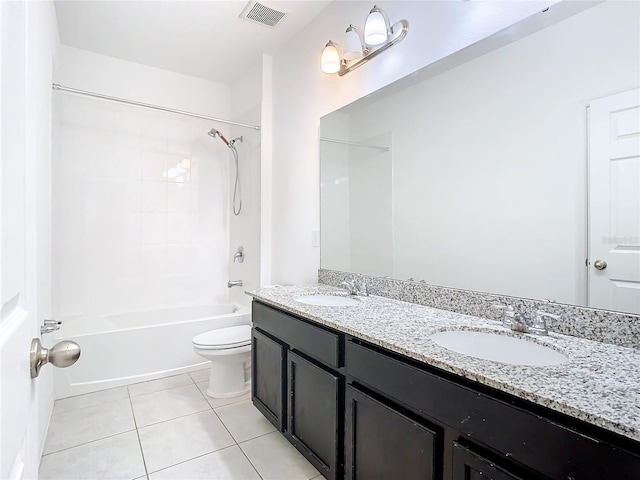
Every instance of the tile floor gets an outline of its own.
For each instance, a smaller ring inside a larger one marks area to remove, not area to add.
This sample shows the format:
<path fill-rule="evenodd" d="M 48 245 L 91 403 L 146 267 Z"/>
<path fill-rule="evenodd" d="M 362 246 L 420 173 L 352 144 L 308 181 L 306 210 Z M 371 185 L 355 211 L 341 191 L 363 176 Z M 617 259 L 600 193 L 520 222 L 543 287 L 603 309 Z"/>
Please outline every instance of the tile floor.
<path fill-rule="evenodd" d="M 296 480 L 321 479 L 319 472 L 298 453 L 253 406 L 248 395 L 229 399 L 213 399 L 206 395 L 208 369 L 184 374 L 64 399 L 56 401 L 40 467 L 40 480 L 104 479 L 149 480 L 172 479 Z"/>

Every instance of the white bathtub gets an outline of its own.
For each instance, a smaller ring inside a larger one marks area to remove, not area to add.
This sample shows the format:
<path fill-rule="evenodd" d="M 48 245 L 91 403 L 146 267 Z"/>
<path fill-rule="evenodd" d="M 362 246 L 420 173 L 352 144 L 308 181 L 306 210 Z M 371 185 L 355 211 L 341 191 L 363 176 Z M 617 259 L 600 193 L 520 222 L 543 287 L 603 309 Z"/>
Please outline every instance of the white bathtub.
<path fill-rule="evenodd" d="M 97 317 L 76 317 L 62 318 L 62 328 L 55 334 L 54 343 L 63 339 L 76 341 L 81 346 L 81 357 L 75 365 L 62 369 L 55 368 L 55 391 L 56 399 L 196 370 L 205 367 L 207 362 L 193 351 L 192 338 L 196 335 L 212 329 L 245 324 L 250 324 L 250 311 L 246 308 L 233 305 L 208 305 L 144 311 Z"/>

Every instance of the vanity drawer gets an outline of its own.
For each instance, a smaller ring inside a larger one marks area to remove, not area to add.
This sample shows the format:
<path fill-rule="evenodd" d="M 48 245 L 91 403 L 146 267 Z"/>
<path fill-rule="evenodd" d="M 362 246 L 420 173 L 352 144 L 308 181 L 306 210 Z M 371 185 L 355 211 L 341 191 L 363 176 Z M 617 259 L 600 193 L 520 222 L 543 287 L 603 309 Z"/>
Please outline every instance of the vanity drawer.
<path fill-rule="evenodd" d="M 344 343 L 344 336 L 313 325 L 301 319 L 254 301 L 253 306 L 252 319 L 255 326 L 279 339 L 291 347 L 301 351 L 314 358 L 332 367 L 339 368 L 343 365 L 342 347 Z"/>
<path fill-rule="evenodd" d="M 505 458 L 534 471 L 529 478 L 538 478 L 537 474 L 550 478 L 566 479 L 637 478 L 640 471 L 640 456 L 599 440 L 578 431 L 579 421 L 567 418 L 568 426 L 530 411 L 541 411 L 538 407 L 516 398 L 508 402 L 488 395 L 399 360 L 393 356 L 361 342 L 351 340 L 346 342 L 345 355 L 346 373 L 356 381 L 407 407 L 436 424 L 445 425 L 457 431 L 464 441 L 480 444 L 495 454 L 497 458 Z"/>

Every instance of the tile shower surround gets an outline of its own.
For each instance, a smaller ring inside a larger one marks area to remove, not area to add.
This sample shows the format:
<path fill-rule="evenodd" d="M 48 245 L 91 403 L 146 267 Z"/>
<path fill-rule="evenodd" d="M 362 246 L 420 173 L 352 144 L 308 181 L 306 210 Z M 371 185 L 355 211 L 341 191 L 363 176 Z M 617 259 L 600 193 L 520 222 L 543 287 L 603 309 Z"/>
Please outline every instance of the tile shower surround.
<path fill-rule="evenodd" d="M 58 317 L 105 314 L 221 301 L 228 297 L 227 281 L 229 265 L 229 173 L 228 150 L 221 142 L 215 143 L 206 135 L 210 122 L 72 96 L 62 96 L 58 99 L 59 145 L 52 160 L 52 264 L 54 313 Z"/>
<path fill-rule="evenodd" d="M 348 279 L 362 279 L 366 281 L 371 294 L 439 309 L 495 320 L 501 320 L 502 312 L 494 308 L 494 304 L 509 304 L 514 306 L 517 311 L 533 312 L 540 310 L 561 316 L 558 320 L 547 319 L 548 328 L 554 332 L 631 348 L 640 348 L 640 315 L 635 315 L 530 299 L 444 287 L 418 282 L 362 275 L 332 270 L 320 269 L 318 275 L 318 283 L 335 286 Z"/>

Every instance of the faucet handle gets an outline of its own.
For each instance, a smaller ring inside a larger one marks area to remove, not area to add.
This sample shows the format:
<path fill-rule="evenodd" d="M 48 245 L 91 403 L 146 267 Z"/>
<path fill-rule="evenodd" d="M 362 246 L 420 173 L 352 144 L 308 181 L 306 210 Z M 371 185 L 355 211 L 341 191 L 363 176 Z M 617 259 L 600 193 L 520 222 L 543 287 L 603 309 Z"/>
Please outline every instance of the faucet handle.
<path fill-rule="evenodd" d="M 510 329 L 514 329 L 514 322 L 516 319 L 517 314 L 513 306 L 508 304 L 493 304 L 493 308 L 500 310 L 504 310 L 502 322 L 505 327 Z"/>
<path fill-rule="evenodd" d="M 358 286 L 357 287 L 358 294 L 365 296 L 369 296 L 368 284 L 364 278 L 362 278 Z"/>
<path fill-rule="evenodd" d="M 514 309 L 514 307 L 509 304 L 501 304 L 497 303 L 492 305 L 492 307 L 495 309 L 509 311 L 513 311 Z"/>
<path fill-rule="evenodd" d="M 541 335 L 548 335 L 548 328 L 547 323 L 545 317 L 556 319 L 560 319 L 559 315 L 552 314 L 545 312 L 541 310 L 538 310 L 529 327 L 529 333 Z"/>
<path fill-rule="evenodd" d="M 538 316 L 545 317 L 547 317 L 555 319 L 559 319 L 560 317 L 559 315 L 548 313 L 541 310 L 539 310 L 536 312 Z"/>
<path fill-rule="evenodd" d="M 356 281 L 353 279 L 350 280 L 346 279 L 340 283 L 340 286 L 343 286 L 347 290 L 350 295 L 356 295 L 357 293 Z"/>

